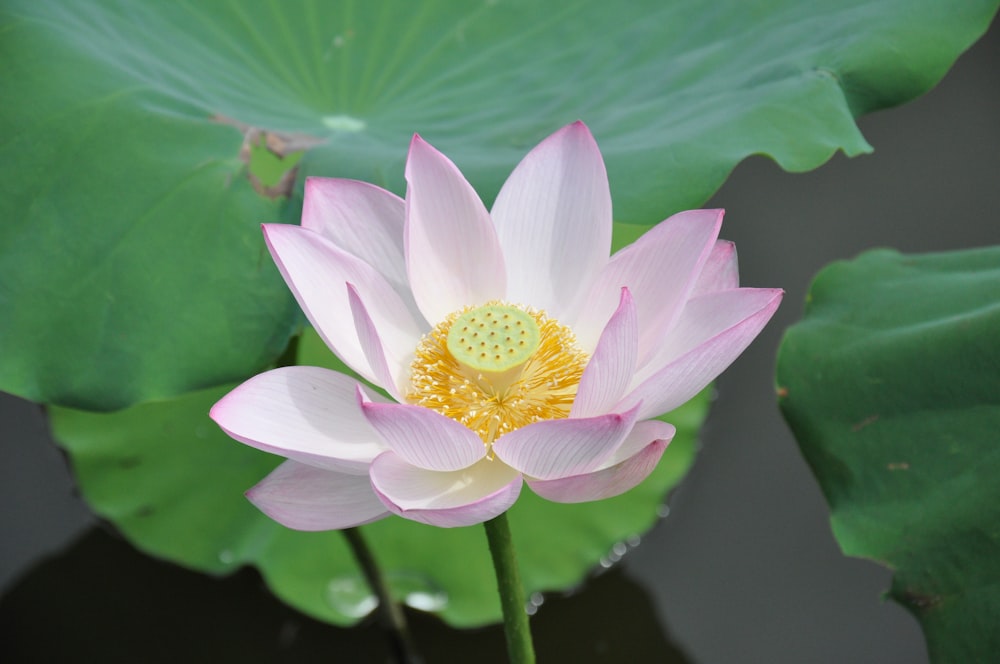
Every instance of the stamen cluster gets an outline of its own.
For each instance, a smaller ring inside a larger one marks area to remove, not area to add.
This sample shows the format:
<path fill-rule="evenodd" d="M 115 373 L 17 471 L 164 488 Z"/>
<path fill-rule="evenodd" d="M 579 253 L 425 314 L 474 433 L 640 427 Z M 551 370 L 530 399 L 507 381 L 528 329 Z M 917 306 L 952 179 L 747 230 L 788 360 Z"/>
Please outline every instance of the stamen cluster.
<path fill-rule="evenodd" d="M 566 418 L 569 414 L 588 356 L 578 348 L 573 332 L 541 311 L 500 302 L 491 302 L 479 307 L 467 308 L 451 314 L 420 340 L 411 369 L 411 388 L 406 396 L 407 402 L 432 409 L 461 423 L 478 434 L 487 446 L 504 434 L 537 421 Z M 457 349 L 453 354 L 449 349 L 449 334 L 456 323 L 468 327 L 469 314 L 474 312 L 502 317 L 505 311 L 515 310 L 514 321 L 525 316 L 538 327 L 537 348 L 517 367 L 499 366 L 502 371 L 489 371 L 463 353 L 470 345 Z"/>

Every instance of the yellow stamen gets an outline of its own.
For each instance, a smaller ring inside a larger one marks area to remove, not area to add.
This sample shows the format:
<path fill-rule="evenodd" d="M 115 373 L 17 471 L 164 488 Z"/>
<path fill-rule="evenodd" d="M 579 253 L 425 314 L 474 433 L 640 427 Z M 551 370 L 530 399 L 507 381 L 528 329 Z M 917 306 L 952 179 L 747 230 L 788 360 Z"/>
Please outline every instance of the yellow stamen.
<path fill-rule="evenodd" d="M 578 348 L 572 331 L 547 316 L 544 312 L 495 301 L 451 314 L 420 341 L 411 368 L 411 388 L 406 397 L 409 402 L 436 410 L 475 431 L 488 446 L 501 435 L 536 421 L 565 418 L 569 414 L 588 356 Z"/>

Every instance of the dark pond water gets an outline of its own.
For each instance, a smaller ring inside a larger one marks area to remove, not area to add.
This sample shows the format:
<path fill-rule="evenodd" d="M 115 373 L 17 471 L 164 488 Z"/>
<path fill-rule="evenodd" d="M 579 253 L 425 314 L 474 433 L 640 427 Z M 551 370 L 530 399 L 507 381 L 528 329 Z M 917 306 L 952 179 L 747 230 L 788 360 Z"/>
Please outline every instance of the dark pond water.
<path fill-rule="evenodd" d="M 919 663 L 928 659 L 918 625 L 903 609 L 879 599 L 889 583 L 889 572 L 872 563 L 842 557 L 830 533 L 826 506 L 776 408 L 772 381 L 774 357 L 783 329 L 798 319 L 809 278 L 824 264 L 882 245 L 916 253 L 1000 243 L 1000 32 L 997 28 L 960 60 L 937 89 L 909 106 L 866 117 L 860 126 L 877 154 L 852 160 L 838 157 L 817 172 L 791 176 L 760 157 L 747 160 L 709 204 L 728 209 L 723 236 L 737 242 L 745 285 L 785 287 L 786 300 L 771 326 L 718 383 L 719 396 L 702 437 L 703 449 L 693 472 L 670 500 L 671 512 L 617 568 L 591 579 L 574 597 L 548 597 L 533 622 L 541 662 L 735 662 L 839 664 L 844 662 Z M 0 394 L 0 651 L 4 662 L 228 662 L 386 662 L 389 653 L 374 625 L 345 631 L 310 621 L 271 598 L 251 570 L 220 581 L 141 556 L 95 520 L 75 496 L 61 455 L 49 442 L 43 416 L 31 404 Z M 454 631 L 414 612 L 415 637 L 428 662 L 503 662 L 501 630 Z"/>

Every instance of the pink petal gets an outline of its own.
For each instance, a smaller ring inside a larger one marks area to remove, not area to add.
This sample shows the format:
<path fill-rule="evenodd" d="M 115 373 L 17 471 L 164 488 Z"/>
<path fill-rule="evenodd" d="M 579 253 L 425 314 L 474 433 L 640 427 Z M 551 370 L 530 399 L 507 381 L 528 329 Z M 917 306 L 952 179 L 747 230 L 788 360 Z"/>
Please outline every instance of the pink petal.
<path fill-rule="evenodd" d="M 427 470 L 408 464 L 393 452 L 385 452 L 372 463 L 371 482 L 376 493 L 391 512 L 408 519 L 441 527 L 454 527 L 478 524 L 497 516 L 511 507 L 519 495 L 523 480 L 517 471 L 496 460 L 483 459 L 468 468 L 446 472 Z"/>
<path fill-rule="evenodd" d="M 638 341 L 637 315 L 634 302 L 627 288 L 621 288 L 619 306 L 606 326 L 582 376 L 570 415 L 574 418 L 588 417 L 608 412 L 621 398 L 632 381 L 635 370 Z"/>
<path fill-rule="evenodd" d="M 491 219 L 478 196 L 453 163 L 415 134 L 411 145 L 406 167 L 407 190 L 406 205 L 406 256 L 409 281 L 417 303 L 425 318 L 434 326 L 449 314 L 466 306 L 480 304 L 493 299 L 503 299 L 506 293 L 506 278 L 502 253 Z"/>
<path fill-rule="evenodd" d="M 616 465 L 587 474 L 552 480 L 537 480 L 529 478 L 526 480 L 533 491 L 541 497 L 555 502 L 574 503 L 600 500 L 621 494 L 635 487 L 647 477 L 656 467 L 668 443 L 661 440 L 654 440 L 638 453 Z"/>
<path fill-rule="evenodd" d="M 616 466 L 638 454 L 648 447 L 651 442 L 662 441 L 665 445 L 671 442 L 676 433 L 675 427 L 669 423 L 658 420 L 644 420 L 637 423 L 621 445 L 597 470 L 604 470 Z"/>
<path fill-rule="evenodd" d="M 399 401 L 413 355 L 412 351 L 403 358 L 393 357 L 390 362 L 386 355 L 386 350 L 371 318 L 353 284 L 347 283 L 348 297 L 359 342 L 366 359 L 375 377 L 375 383 L 389 392 L 390 396 Z"/>
<path fill-rule="evenodd" d="M 383 344 L 392 351 L 387 354 L 393 357 L 403 357 L 414 350 L 424 330 L 422 323 L 414 319 L 406 305 L 383 277 L 372 267 L 316 233 L 299 227 L 280 224 L 265 224 L 264 231 L 266 240 L 278 267 L 313 326 L 331 349 L 349 366 L 368 380 L 377 381 L 376 377 L 364 354 L 354 325 L 346 284 L 353 284 L 364 303 Z"/>
<path fill-rule="evenodd" d="M 272 519 L 289 528 L 305 531 L 319 531 L 341 529 L 365 524 L 386 517 L 389 513 L 372 489 L 367 475 L 350 475 L 320 469 L 293 461 L 286 461 L 246 493 L 247 497 L 255 506 Z"/>
<path fill-rule="evenodd" d="M 638 363 L 643 366 L 680 313 L 702 268 L 712 251 L 722 220 L 723 210 L 694 210 L 675 214 L 648 231 L 634 243 L 616 253 L 601 274 L 589 298 L 585 309 L 574 329 L 581 347 L 585 350 L 593 348 L 604 324 L 614 310 L 622 287 L 628 287 L 636 303 L 640 333 Z"/>
<path fill-rule="evenodd" d="M 359 474 L 365 473 L 372 460 L 386 449 L 358 406 L 356 396 L 357 382 L 340 373 L 316 367 L 292 366 L 277 369 L 255 376 L 234 389 L 213 406 L 209 415 L 231 437 L 250 446 L 321 468 Z"/>
<path fill-rule="evenodd" d="M 619 403 L 616 409 L 639 406 L 639 418 L 647 418 L 670 411 L 694 396 L 733 362 L 759 333 L 780 304 L 783 293 L 780 289 L 737 289 L 707 294 L 690 301 L 674 328 L 663 342 L 661 351 L 636 378 L 638 386 Z"/>
<path fill-rule="evenodd" d="M 415 405 L 365 402 L 362 394 L 361 405 L 365 416 L 390 449 L 406 462 L 422 469 L 436 471 L 452 471 L 466 468 L 484 457 L 486 453 L 486 446 L 476 434 L 460 423 L 425 407 Z"/>
<path fill-rule="evenodd" d="M 533 491 L 542 497 L 552 501 L 568 503 L 598 500 L 618 495 L 636 486 L 652 472 L 666 447 L 675 435 L 675 428 L 670 424 L 656 420 L 645 420 L 637 423 L 619 448 L 593 472 L 554 480 L 527 480 Z"/>
<path fill-rule="evenodd" d="M 311 177 L 306 179 L 302 215 L 302 227 L 321 234 L 342 249 L 372 266 L 397 292 L 403 300 L 413 304 L 405 266 L 404 235 L 405 206 L 403 200 L 390 192 L 370 184 L 353 180 Z"/>
<path fill-rule="evenodd" d="M 541 308 L 557 319 L 562 319 L 578 308 L 610 254 L 612 230 L 612 206 L 607 176 L 602 156 L 588 128 L 578 121 L 559 130 L 544 140 L 523 159 L 504 184 L 492 209 L 492 215 L 507 265 L 508 300 Z"/>
<path fill-rule="evenodd" d="M 739 287 L 738 263 L 735 245 L 731 242 L 724 240 L 717 240 L 689 296 L 690 299 L 706 293 L 718 291 L 735 289 Z"/>
<path fill-rule="evenodd" d="M 581 419 L 574 418 L 536 422 L 504 435 L 493 444 L 493 450 L 497 457 L 509 465 L 532 477 L 544 479 L 560 478 L 592 471 L 615 452 L 635 424 L 636 408 L 626 412 Z"/>

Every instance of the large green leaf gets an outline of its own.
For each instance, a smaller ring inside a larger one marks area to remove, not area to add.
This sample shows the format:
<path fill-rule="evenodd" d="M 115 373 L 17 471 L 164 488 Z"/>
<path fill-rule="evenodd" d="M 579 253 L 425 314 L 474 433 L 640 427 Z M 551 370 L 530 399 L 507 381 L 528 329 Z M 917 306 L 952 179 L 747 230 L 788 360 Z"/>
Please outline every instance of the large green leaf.
<path fill-rule="evenodd" d="M 372 607 L 369 594 L 340 532 L 306 533 L 288 530 L 258 512 L 241 494 L 262 478 L 282 459 L 239 444 L 227 437 L 206 415 L 211 407 L 232 385 L 104 415 L 54 407 L 50 411 L 55 438 L 68 449 L 84 496 L 97 513 L 113 521 L 134 544 L 145 551 L 203 571 L 223 573 L 249 563 L 258 567 L 276 594 L 310 615 L 339 624 L 353 623 Z M 565 505 L 542 501 L 527 489 L 509 514 L 523 579 L 528 592 L 566 588 L 578 584 L 599 561 L 620 558 L 630 539 L 652 526 L 666 491 L 681 478 L 694 457 L 696 433 L 707 411 L 707 393 L 665 417 L 679 430 L 653 475 L 638 487 L 621 496 L 596 503 Z M 468 626 L 499 620 L 500 612 L 490 556 L 482 527 L 440 529 L 392 517 L 362 528 L 397 595 L 416 607 L 436 612 L 453 625 Z M 300 346 L 300 359 L 315 364 L 337 365 L 311 330 Z"/>
<path fill-rule="evenodd" d="M 417 130 L 460 163 L 488 201 L 525 150 L 558 126 L 581 117 L 591 125 L 606 155 L 619 220 L 648 224 L 707 199 L 738 161 L 751 154 L 767 153 L 789 170 L 813 169 L 838 149 L 852 155 L 869 149 L 853 122 L 853 114 L 905 101 L 934 85 L 957 55 L 984 31 L 997 4 L 995 0 L 850 2 L 640 1 L 623 4 L 592 0 L 571 3 L 430 1 L 165 2 L 8 0 L 0 11 L 4 73 L 0 80 L 3 176 L 0 180 L 0 324 L 0 388 L 34 400 L 92 409 L 110 409 L 246 376 L 279 353 L 294 322 L 293 308 L 263 250 L 257 223 L 297 217 L 299 201 L 274 202 L 251 189 L 239 152 L 248 126 L 269 132 L 266 138 L 252 132 L 244 152 L 261 189 L 281 179 L 257 139 L 272 138 L 277 152 L 309 148 L 298 163 L 298 181 L 306 174 L 355 177 L 401 190 L 404 154 L 410 134 Z"/>
<path fill-rule="evenodd" d="M 911 611 L 923 625 L 932 657 L 937 662 L 993 662 L 1000 649 L 1000 432 L 1000 247 L 949 253 L 909 256 L 883 250 L 825 268 L 812 285 L 805 320 L 789 330 L 779 352 L 778 377 L 781 407 L 831 506 L 833 531 L 845 553 L 879 561 L 895 570 L 890 596 Z"/>

